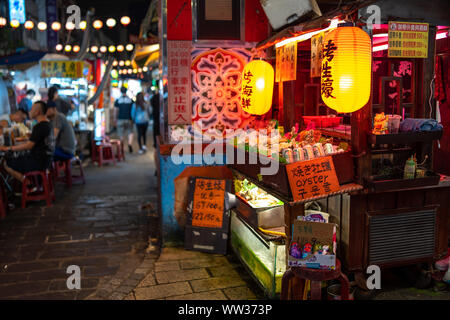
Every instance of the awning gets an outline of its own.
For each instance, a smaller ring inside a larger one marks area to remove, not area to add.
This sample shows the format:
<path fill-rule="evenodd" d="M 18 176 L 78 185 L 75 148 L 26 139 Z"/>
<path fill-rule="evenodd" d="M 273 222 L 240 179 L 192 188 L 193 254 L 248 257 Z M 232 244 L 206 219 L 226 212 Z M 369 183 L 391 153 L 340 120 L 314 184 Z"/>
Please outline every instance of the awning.
<path fill-rule="evenodd" d="M 23 64 L 36 63 L 46 55 L 46 52 L 43 52 L 31 50 L 28 50 L 23 53 L 18 53 L 0 58 L 0 65 L 14 65 Z"/>

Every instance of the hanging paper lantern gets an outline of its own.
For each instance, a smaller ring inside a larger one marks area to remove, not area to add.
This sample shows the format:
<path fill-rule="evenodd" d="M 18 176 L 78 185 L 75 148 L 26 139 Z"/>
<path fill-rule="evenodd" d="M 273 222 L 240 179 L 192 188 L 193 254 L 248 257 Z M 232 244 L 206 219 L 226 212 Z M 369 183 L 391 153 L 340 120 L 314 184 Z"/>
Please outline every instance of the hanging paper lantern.
<path fill-rule="evenodd" d="M 253 60 L 245 66 L 242 75 L 241 103 L 242 109 L 250 114 L 257 115 L 262 115 L 266 113 L 270 110 L 272 104 L 272 100 L 274 80 L 274 71 L 272 66 L 268 63 L 262 60 Z"/>
<path fill-rule="evenodd" d="M 371 40 L 367 33 L 359 28 L 350 26 L 344 26 L 335 29 L 327 34 L 324 39 L 321 79 L 321 93 L 322 99 L 326 105 L 340 113 L 350 113 L 356 111 L 364 106 L 369 100 L 371 88 L 371 73 L 372 57 Z"/>

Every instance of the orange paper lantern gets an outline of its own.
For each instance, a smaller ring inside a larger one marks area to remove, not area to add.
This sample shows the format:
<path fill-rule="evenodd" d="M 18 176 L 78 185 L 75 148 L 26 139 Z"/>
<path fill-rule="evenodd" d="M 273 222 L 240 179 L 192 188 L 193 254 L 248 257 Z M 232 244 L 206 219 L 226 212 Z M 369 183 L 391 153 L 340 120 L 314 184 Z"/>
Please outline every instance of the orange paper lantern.
<path fill-rule="evenodd" d="M 372 59 L 371 40 L 368 34 L 359 28 L 350 26 L 346 26 L 337 28 L 325 35 L 323 50 L 323 54 L 321 78 L 321 93 L 322 99 L 326 105 L 340 113 L 350 113 L 356 111 L 364 106 L 369 100 L 371 88 L 371 71 Z"/>
<path fill-rule="evenodd" d="M 257 115 L 262 115 L 266 113 L 270 110 L 272 104 L 272 100 L 274 80 L 274 71 L 272 66 L 268 63 L 262 60 L 253 60 L 245 66 L 242 75 L 241 100 L 241 105 L 243 110 L 250 114 Z"/>

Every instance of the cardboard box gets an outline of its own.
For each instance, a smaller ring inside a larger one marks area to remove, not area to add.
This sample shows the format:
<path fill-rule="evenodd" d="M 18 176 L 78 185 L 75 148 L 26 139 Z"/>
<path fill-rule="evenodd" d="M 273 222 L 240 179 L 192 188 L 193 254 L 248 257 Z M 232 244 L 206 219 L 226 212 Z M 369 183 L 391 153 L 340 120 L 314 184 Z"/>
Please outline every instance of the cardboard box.
<path fill-rule="evenodd" d="M 291 243 L 289 248 L 288 265 L 321 269 L 334 269 L 336 265 L 336 225 L 332 223 L 325 223 L 295 220 L 293 225 Z"/>

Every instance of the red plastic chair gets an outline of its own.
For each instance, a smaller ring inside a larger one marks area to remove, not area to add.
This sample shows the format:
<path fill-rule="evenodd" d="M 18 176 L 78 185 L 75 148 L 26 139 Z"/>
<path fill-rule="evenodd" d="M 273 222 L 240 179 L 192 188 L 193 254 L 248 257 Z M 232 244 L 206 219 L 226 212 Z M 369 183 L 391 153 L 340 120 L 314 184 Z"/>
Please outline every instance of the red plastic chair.
<path fill-rule="evenodd" d="M 311 287 L 311 300 L 321 300 L 321 282 L 336 279 L 341 283 L 341 300 L 349 300 L 349 283 L 348 279 L 341 271 L 341 262 L 336 258 L 336 268 L 332 270 L 315 269 L 303 267 L 292 267 L 284 273 L 282 280 L 282 287 L 280 296 L 281 300 L 292 300 L 292 291 L 289 297 L 289 283 L 294 278 L 298 278 L 300 283 L 298 287 L 294 288 L 302 295 L 306 279 L 311 281 L 310 289 Z"/>
<path fill-rule="evenodd" d="M 111 139 L 110 142 L 115 148 L 115 155 L 118 162 L 123 161 L 125 161 L 125 156 L 124 147 L 122 141 L 118 139 Z"/>
<path fill-rule="evenodd" d="M 66 183 L 67 187 L 71 187 L 74 182 L 82 182 L 84 185 L 85 183 L 84 173 L 81 161 L 78 157 L 73 157 L 75 158 L 65 160 L 57 161 L 53 161 L 54 176 L 55 180 Z M 72 165 L 73 163 L 77 164 L 79 167 L 80 174 L 75 176 L 72 172 Z M 62 170 L 64 172 L 64 176 L 58 176 Z"/>
<path fill-rule="evenodd" d="M 21 207 L 25 209 L 27 201 L 34 201 L 45 200 L 47 207 L 51 206 L 53 201 L 55 201 L 55 196 L 53 180 L 52 173 L 49 169 L 45 171 L 37 171 L 29 172 L 24 175 L 24 180 L 22 183 L 22 196 Z M 29 190 L 28 185 L 30 184 L 35 187 L 39 190 L 35 191 Z"/>
<path fill-rule="evenodd" d="M 105 142 L 92 141 L 92 161 L 98 163 L 99 167 L 106 163 L 111 163 L 116 164 L 116 161 L 112 144 Z"/>

